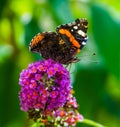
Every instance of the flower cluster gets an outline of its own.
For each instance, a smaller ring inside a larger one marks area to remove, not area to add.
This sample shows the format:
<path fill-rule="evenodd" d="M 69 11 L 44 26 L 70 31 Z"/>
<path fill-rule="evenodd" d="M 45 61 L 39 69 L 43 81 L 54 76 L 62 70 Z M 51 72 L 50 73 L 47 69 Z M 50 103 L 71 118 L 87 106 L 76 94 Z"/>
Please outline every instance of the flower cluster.
<path fill-rule="evenodd" d="M 19 94 L 21 109 L 25 111 L 27 111 L 34 108 L 35 109 L 39 109 L 42 111 L 52 111 L 52 110 L 60 107 L 63 106 L 66 101 L 66 100 L 71 88 L 70 81 L 70 76 L 67 70 L 60 64 L 55 63 L 53 60 L 49 59 L 50 60 L 45 60 L 33 63 L 29 65 L 27 69 L 22 71 L 20 75 L 19 83 L 22 87 L 20 92 Z"/>
<path fill-rule="evenodd" d="M 72 90 L 70 78 L 70 75 L 66 68 L 62 65 L 50 59 L 46 60 L 44 60 L 36 62 L 29 64 L 27 69 L 23 70 L 20 75 L 19 82 L 21 86 L 21 91 L 20 89 L 19 95 L 21 110 L 22 110 L 28 113 L 29 118 L 34 120 L 35 122 L 39 121 L 39 124 L 42 124 L 47 126 L 56 127 L 57 127 L 58 124 L 60 127 L 67 126 L 75 126 L 78 121 L 82 121 L 83 117 L 78 113 L 78 106 L 76 102 L 76 100 L 73 96 L 71 92 Z"/>

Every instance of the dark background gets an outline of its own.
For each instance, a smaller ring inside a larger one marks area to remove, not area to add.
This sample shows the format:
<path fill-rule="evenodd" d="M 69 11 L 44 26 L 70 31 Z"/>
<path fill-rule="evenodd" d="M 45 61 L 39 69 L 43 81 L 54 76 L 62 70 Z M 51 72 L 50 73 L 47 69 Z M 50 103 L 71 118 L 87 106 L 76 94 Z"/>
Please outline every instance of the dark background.
<path fill-rule="evenodd" d="M 72 64 L 70 69 L 72 81 L 73 86 L 75 91 L 75 95 L 80 106 L 80 112 L 84 117 L 95 121 L 105 125 L 109 127 L 120 127 L 120 4 L 119 0 L 106 0 L 102 1 L 92 0 L 1 0 L 0 3 L 0 127 L 28 127 L 27 122 L 27 117 L 26 113 L 22 112 L 19 105 L 18 94 L 20 87 L 18 84 L 20 72 L 30 63 L 41 59 L 40 55 L 29 52 L 28 47 L 29 43 L 33 36 L 39 32 L 48 31 L 55 31 L 56 27 L 61 24 L 68 23 L 73 21 L 77 18 L 87 18 L 89 25 L 88 34 L 89 38 L 86 46 L 81 52 L 78 56 L 80 59 L 80 63 Z M 80 123 L 77 127 L 90 127 Z M 93 53 L 97 53 L 94 57 Z"/>

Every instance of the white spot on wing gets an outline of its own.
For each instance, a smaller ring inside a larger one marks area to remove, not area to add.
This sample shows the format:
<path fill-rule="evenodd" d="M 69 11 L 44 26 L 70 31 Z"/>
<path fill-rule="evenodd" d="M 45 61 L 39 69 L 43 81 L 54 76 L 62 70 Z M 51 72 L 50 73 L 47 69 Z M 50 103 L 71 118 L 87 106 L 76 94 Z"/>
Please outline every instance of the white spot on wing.
<path fill-rule="evenodd" d="M 77 33 L 82 36 L 85 37 L 86 36 L 86 32 L 85 34 L 82 30 L 78 30 Z"/>
<path fill-rule="evenodd" d="M 78 27 L 76 26 L 72 27 L 75 29 L 78 29 Z"/>
<path fill-rule="evenodd" d="M 85 43 L 83 40 L 82 45 L 86 45 L 86 41 Z"/>
<path fill-rule="evenodd" d="M 83 39 L 88 40 L 88 36 L 85 38 Z"/>

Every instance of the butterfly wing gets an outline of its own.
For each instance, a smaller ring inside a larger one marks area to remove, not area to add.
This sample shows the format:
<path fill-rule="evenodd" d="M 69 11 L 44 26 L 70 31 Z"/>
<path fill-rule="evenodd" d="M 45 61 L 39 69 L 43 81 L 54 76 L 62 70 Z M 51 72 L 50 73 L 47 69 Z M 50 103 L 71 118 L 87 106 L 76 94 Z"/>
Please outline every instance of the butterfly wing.
<path fill-rule="evenodd" d="M 67 43 L 69 44 L 67 45 L 71 45 L 79 49 L 82 49 L 86 43 L 86 42 L 88 38 L 87 34 L 88 24 L 87 20 L 83 18 L 79 18 L 81 19 L 77 19 L 73 22 L 68 24 L 65 24 L 58 26 L 56 30 L 59 35 L 60 35 L 64 42 L 65 41 Z"/>

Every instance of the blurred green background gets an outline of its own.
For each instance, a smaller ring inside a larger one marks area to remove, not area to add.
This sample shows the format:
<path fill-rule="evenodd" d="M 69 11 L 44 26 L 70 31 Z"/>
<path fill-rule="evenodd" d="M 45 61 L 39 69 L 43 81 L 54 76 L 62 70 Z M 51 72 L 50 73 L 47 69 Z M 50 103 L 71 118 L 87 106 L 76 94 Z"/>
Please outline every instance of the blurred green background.
<path fill-rule="evenodd" d="M 29 52 L 28 45 L 33 36 L 39 32 L 46 31 L 55 31 L 56 27 L 61 24 L 68 23 L 75 20 L 77 18 L 87 18 L 89 23 L 88 35 L 89 37 L 86 47 L 84 48 L 78 56 L 80 58 L 80 62 L 72 65 L 71 73 L 72 83 L 75 91 L 75 95 L 80 106 L 80 111 L 84 117 L 95 121 L 105 125 L 108 127 L 120 127 L 120 4 L 119 0 L 104 0 L 100 1 L 94 0 L 31 0 L 1 0 L 0 3 L 0 127 L 28 127 L 28 122 L 26 113 L 22 112 L 20 109 L 18 97 L 18 93 L 21 87 L 18 85 L 19 75 L 22 69 L 27 67 L 28 64 L 37 60 L 41 59 L 40 55 Z M 86 125 L 81 123 L 76 126 L 79 127 L 90 127 Z M 94 53 L 97 55 L 92 55 Z"/>

